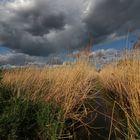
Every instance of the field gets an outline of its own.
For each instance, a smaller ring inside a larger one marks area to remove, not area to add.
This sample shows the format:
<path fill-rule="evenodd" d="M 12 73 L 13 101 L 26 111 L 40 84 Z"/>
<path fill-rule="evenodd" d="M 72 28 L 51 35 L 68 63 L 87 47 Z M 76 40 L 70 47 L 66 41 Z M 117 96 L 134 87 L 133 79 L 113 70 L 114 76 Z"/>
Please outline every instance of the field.
<path fill-rule="evenodd" d="M 37 68 L 33 67 L 27 68 L 20 68 L 5 70 L 1 70 L 0 97 L 0 140 L 59 140 L 57 139 L 77 140 L 140 140 L 140 66 L 139 51 L 134 51 L 121 58 L 117 62 L 106 65 L 99 71 L 88 61 L 79 61 L 74 64 L 52 68 Z"/>

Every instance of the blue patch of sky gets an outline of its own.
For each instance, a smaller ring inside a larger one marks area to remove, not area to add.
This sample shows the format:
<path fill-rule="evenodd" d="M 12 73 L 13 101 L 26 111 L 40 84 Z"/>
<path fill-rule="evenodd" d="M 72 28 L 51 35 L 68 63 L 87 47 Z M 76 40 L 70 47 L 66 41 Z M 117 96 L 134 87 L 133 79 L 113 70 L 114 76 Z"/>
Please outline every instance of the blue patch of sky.
<path fill-rule="evenodd" d="M 10 52 L 12 50 L 4 46 L 0 45 L 0 54 L 4 54 Z"/>
<path fill-rule="evenodd" d="M 92 50 L 97 51 L 95 50 L 102 49 L 107 49 L 112 48 L 117 50 L 132 49 L 134 45 L 137 41 L 137 35 L 135 34 L 129 34 L 129 35 L 120 39 L 118 39 L 110 42 L 94 45 L 96 46 L 93 46 Z"/>
<path fill-rule="evenodd" d="M 99 49 L 107 49 L 111 48 L 119 50 L 123 49 L 125 45 L 125 39 L 122 39 L 118 40 L 110 42 L 100 44 L 96 44 L 98 45 L 93 46 L 93 50 L 95 51 Z"/>

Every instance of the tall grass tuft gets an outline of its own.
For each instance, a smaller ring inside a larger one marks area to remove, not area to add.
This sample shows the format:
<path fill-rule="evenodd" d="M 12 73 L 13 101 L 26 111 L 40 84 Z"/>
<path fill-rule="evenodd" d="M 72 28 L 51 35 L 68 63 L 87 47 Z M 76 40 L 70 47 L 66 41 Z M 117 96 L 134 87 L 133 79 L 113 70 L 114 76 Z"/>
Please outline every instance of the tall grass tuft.
<path fill-rule="evenodd" d="M 96 85 L 96 79 L 97 75 L 95 70 L 93 66 L 84 62 L 77 62 L 79 63 L 69 66 L 67 66 L 55 68 L 49 68 L 39 69 L 37 68 L 17 69 L 10 71 L 6 71 L 3 76 L 3 83 L 11 88 L 15 95 L 20 97 L 23 92 L 25 94 L 21 96 L 28 96 L 33 100 L 42 100 L 47 102 L 51 100 L 53 100 L 59 105 L 63 108 L 65 116 L 65 117 L 69 117 L 70 115 L 74 115 L 73 113 L 74 109 L 76 115 L 76 110 L 82 105 L 87 98 L 94 98 L 94 93 L 96 93 L 96 91 L 94 91 Z M 89 95 L 90 91 L 93 91 L 93 95 Z"/>
<path fill-rule="evenodd" d="M 22 96 L 16 96 L 14 95 L 12 90 L 6 86 L 1 83 L 0 86 L 0 140 L 53 140 L 62 139 L 62 137 L 68 137 L 67 133 L 66 132 L 64 133 L 65 129 L 64 114 L 62 109 L 53 102 L 44 102 L 38 101 L 34 102 L 34 101 L 27 97 L 26 98 Z"/>
<path fill-rule="evenodd" d="M 123 124 L 124 128 L 122 134 L 123 132 L 126 138 L 127 136 L 127 139 L 135 140 L 136 139 L 140 139 L 140 63 L 139 50 L 128 53 L 125 57 L 121 59 L 115 67 L 109 66 L 103 69 L 100 76 L 104 87 L 107 91 L 107 93 L 115 102 L 117 107 L 116 109 L 117 115 L 115 116 L 119 116 L 119 122 Z M 121 128 L 123 128 L 122 125 Z"/>
<path fill-rule="evenodd" d="M 43 140 L 47 137 L 52 140 L 63 138 L 74 138 L 73 126 L 80 121 L 80 125 L 84 125 L 83 118 L 87 116 L 91 111 L 86 106 L 88 100 L 94 100 L 96 97 L 97 92 L 98 94 L 99 87 L 96 88 L 96 83 L 98 83 L 97 78 L 97 73 L 92 65 L 85 61 L 83 62 L 77 62 L 76 64 L 65 66 L 53 68 L 46 68 L 42 69 L 36 68 L 28 68 L 22 69 L 6 70 L 3 75 L 2 83 L 12 91 L 10 95 L 17 98 L 28 99 L 33 103 L 33 107 L 37 104 L 36 109 L 40 103 L 44 104 L 38 108 L 40 109 L 35 113 L 36 123 L 39 124 L 39 129 L 41 129 L 38 134 Z M 55 112 L 55 104 L 48 106 L 49 102 L 57 104 L 57 109 L 60 108 L 60 111 Z M 63 128 L 65 128 L 65 132 L 63 135 Z M 18 113 L 20 112 L 16 111 L 18 115 Z M 51 123 L 49 125 L 48 121 Z M 47 119 L 49 119 L 50 116 L 50 120 Z M 67 126 L 67 128 L 64 127 Z"/>

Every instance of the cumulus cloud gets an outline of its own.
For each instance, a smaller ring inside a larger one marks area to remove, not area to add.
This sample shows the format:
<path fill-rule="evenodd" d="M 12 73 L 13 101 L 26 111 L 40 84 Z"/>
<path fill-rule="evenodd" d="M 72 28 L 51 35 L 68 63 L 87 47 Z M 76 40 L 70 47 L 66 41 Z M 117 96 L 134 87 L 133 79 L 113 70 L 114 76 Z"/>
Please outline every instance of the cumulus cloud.
<path fill-rule="evenodd" d="M 42 66 L 47 64 L 50 65 L 62 65 L 65 60 L 67 61 L 67 56 L 65 55 L 63 55 L 63 58 L 61 55 L 57 55 L 53 54 L 48 56 L 49 57 L 32 56 L 31 56 L 27 54 L 21 53 L 17 53 L 13 51 L 9 51 L 5 53 L 0 53 L 0 67 L 6 65 L 19 66 L 36 65 L 40 65 Z M 118 59 L 120 56 L 120 52 L 118 50 L 111 48 L 109 49 L 100 49 L 96 51 L 92 52 L 91 56 L 93 56 L 93 61 L 94 61 L 98 60 L 98 63 L 102 64 L 105 63 L 112 61 L 114 59 Z M 74 52 L 75 54 L 79 52 Z"/>
<path fill-rule="evenodd" d="M 101 68 L 103 66 L 111 62 L 116 62 L 122 58 L 122 52 L 121 52 L 118 50 L 111 48 L 107 49 L 100 49 L 94 52 L 93 53 L 93 62 L 96 66 L 97 68 Z"/>
<path fill-rule="evenodd" d="M 112 57 L 118 56 L 119 57 L 120 52 L 118 50 L 111 48 L 107 49 L 100 49 L 96 51 L 93 52 L 93 56 L 97 58 L 100 58 L 105 59 L 110 57 L 114 58 Z"/>
<path fill-rule="evenodd" d="M 41 63 L 41 58 L 27 55 L 22 53 L 8 52 L 9 53 L 4 54 L 6 53 L 2 54 L 0 54 L 0 66 L 7 65 L 7 64 L 11 65 L 15 65 L 19 66 L 23 65 L 27 65 L 31 63 L 39 63 L 37 64 Z"/>
<path fill-rule="evenodd" d="M 81 21 L 83 11 L 82 11 L 85 4 L 83 0 L 75 0 L 74 2 L 62 0 L 53 1 L 51 0 L 16 0 L 12 1 L 2 2 L 0 9 L 1 11 L 0 18 L 2 19 L 0 22 L 0 35 L 2 36 L 3 40 L 2 39 L 3 44 L 19 52 L 26 53 L 30 55 L 47 56 L 48 54 L 53 53 L 59 52 L 67 46 L 76 47 L 82 45 L 85 39 L 84 34 L 85 36 L 84 25 Z"/>
<path fill-rule="evenodd" d="M 102 42 L 108 39 L 116 38 L 122 36 L 126 33 L 129 26 L 132 26 L 135 30 L 139 29 L 140 18 L 139 17 L 140 10 L 139 6 L 140 4 L 140 0 L 91 0 L 28 0 L 2 0 L 0 3 L 0 42 L 4 45 L 14 50 L 19 53 L 25 53 L 30 55 L 39 56 L 47 56 L 52 53 L 60 52 L 69 48 L 76 48 L 84 46 L 88 41 L 91 36 L 95 38 L 95 43 Z"/>

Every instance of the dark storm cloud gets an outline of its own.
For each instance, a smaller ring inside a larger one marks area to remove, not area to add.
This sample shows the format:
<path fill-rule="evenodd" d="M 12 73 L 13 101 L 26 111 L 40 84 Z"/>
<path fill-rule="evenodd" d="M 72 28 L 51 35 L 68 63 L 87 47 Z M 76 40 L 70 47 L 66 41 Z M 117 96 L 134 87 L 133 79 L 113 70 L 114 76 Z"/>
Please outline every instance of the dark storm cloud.
<path fill-rule="evenodd" d="M 140 21 L 139 15 L 140 11 L 139 4 L 140 6 L 140 0 L 87 0 L 85 3 L 85 0 L 13 0 L 7 1 L 6 0 L 0 3 L 0 29 L 1 43 L 14 50 L 21 53 L 26 53 L 30 55 L 43 56 L 47 56 L 52 53 L 60 52 L 69 48 L 74 48 L 83 47 L 87 42 L 91 36 L 94 37 L 95 43 L 99 42 L 101 43 L 108 39 L 112 39 L 123 36 L 125 35 L 127 31 L 129 26 L 130 26 L 135 30 L 139 29 Z"/>
<path fill-rule="evenodd" d="M 87 30 L 93 34 L 96 38 L 98 42 L 101 41 L 103 41 L 107 39 L 111 36 L 114 37 L 126 35 L 129 27 L 133 28 L 133 30 L 136 30 L 140 28 L 140 17 L 138 13 L 140 13 L 140 7 L 139 9 L 140 4 L 140 0 L 101 0 L 94 2 L 93 0 L 92 4 L 91 9 L 88 14 L 84 21 L 85 21 L 87 28 Z"/>
<path fill-rule="evenodd" d="M 49 31 L 53 29 L 54 30 L 58 30 L 63 29 L 64 25 L 64 16 L 61 14 L 57 15 L 50 15 L 47 17 L 43 17 L 43 19 L 41 19 L 37 20 L 38 21 L 40 22 L 36 22 L 36 21 L 36 17 L 34 18 L 32 22 L 31 27 L 30 26 L 28 30 L 27 28 L 27 31 L 34 35 L 43 35 L 47 33 L 49 33 Z M 35 25 L 33 24 L 36 23 Z"/>
<path fill-rule="evenodd" d="M 2 11 L 0 14 L 0 30 L 1 42 L 8 47 L 18 52 L 22 52 L 31 55 L 46 56 L 52 53 L 60 52 L 66 48 L 67 46 L 71 47 L 75 47 L 80 46 L 84 43 L 85 39 L 84 35 L 85 35 L 84 25 L 81 21 L 82 9 L 78 6 L 79 2 L 84 0 L 75 0 L 75 2 L 60 0 L 55 1 L 49 0 L 14 0 L 12 1 L 3 3 L 0 7 L 0 11 Z"/>
<path fill-rule="evenodd" d="M 57 13 L 56 12 L 52 12 L 50 11 L 55 9 L 49 9 L 49 5 L 50 4 L 46 5 L 45 1 L 42 1 L 42 3 L 40 2 L 39 4 L 35 3 L 36 5 L 27 9 L 23 9 L 19 11 L 19 10 L 16 11 L 16 15 L 13 19 L 13 23 L 15 21 L 25 25 L 27 25 L 22 29 L 32 34 L 33 35 L 37 36 L 41 36 L 48 33 L 52 30 L 62 30 L 65 25 L 65 15 L 61 11 Z M 45 5 L 43 4 L 45 3 Z"/>

